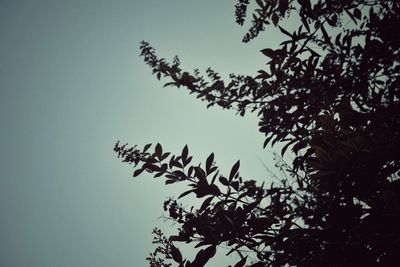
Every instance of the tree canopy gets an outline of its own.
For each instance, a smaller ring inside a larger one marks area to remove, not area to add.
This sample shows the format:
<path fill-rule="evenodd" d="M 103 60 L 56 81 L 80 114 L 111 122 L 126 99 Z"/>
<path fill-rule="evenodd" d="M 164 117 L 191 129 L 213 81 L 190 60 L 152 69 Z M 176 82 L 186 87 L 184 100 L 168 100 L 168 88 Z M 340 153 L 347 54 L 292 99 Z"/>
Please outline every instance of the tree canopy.
<path fill-rule="evenodd" d="M 283 143 L 277 162 L 284 172 L 277 183 L 260 183 L 242 178 L 239 173 L 240 161 L 235 164 L 228 175 L 222 175 L 215 163 L 212 152 L 203 165 L 192 165 L 188 147 L 184 147 L 180 155 L 172 155 L 164 150 L 160 144 L 145 146 L 141 149 L 117 143 L 114 149 L 123 160 L 135 166 L 134 177 L 145 171 L 165 177 L 167 183 L 187 183 L 188 188 L 179 198 L 192 193 L 203 201 L 201 205 L 187 210 L 176 200 L 168 199 L 163 207 L 180 226 L 178 234 L 167 238 L 159 230 L 155 230 L 155 241 L 159 246 L 148 258 L 150 266 L 170 266 L 172 261 L 183 267 L 203 266 L 213 257 L 218 246 L 225 245 L 231 248 L 230 253 L 238 253 L 242 259 L 234 266 L 388 266 L 397 259 L 396 254 L 400 252 L 400 138 L 400 60 L 400 5 L 399 1 L 367 0 L 256 0 L 250 27 L 242 42 L 249 42 L 269 27 L 277 27 L 286 39 L 276 48 L 266 48 L 261 51 L 267 62 L 267 68 L 259 70 L 256 76 L 231 75 L 227 82 L 215 71 L 209 68 L 203 76 L 198 70 L 192 72 L 182 71 L 178 57 L 170 63 L 156 55 L 155 50 L 146 42 L 140 43 L 141 55 L 158 79 L 169 79 L 165 86 L 184 87 L 210 107 L 215 105 L 237 111 L 242 117 L 247 112 L 256 112 L 259 118 L 259 131 L 265 135 L 264 146 Z M 245 25 L 249 5 L 249 0 L 238 0 L 235 9 L 236 23 Z M 178 247 L 179 242 L 195 243 L 199 250 L 194 259 L 184 259 Z M 281 25 L 289 19 L 298 21 L 298 28 L 290 30 Z M 290 150 L 296 155 L 292 162 L 286 162 L 281 159 Z"/>

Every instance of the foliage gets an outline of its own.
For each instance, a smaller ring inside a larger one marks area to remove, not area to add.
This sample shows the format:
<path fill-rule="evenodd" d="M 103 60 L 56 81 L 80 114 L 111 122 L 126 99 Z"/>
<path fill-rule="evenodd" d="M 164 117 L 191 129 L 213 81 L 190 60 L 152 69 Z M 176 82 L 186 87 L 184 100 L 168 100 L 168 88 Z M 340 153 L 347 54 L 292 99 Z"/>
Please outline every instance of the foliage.
<path fill-rule="evenodd" d="M 166 201 L 165 208 L 171 217 L 181 225 L 178 235 L 169 237 L 169 243 L 158 242 L 166 259 L 171 259 L 183 266 L 203 266 L 215 253 L 217 246 L 226 245 L 242 257 L 235 266 L 284 266 L 387 266 L 396 259 L 396 253 L 400 252 L 400 172 L 400 98 L 399 81 L 400 65 L 400 5 L 398 1 L 369 0 L 257 0 L 251 26 L 243 41 L 247 42 L 256 37 L 269 23 L 278 28 L 287 39 L 277 49 L 267 48 L 260 51 L 268 59 L 267 69 L 258 71 L 257 76 L 231 75 L 228 82 L 223 81 L 215 71 L 208 69 L 206 76 L 181 70 L 178 57 L 171 64 L 157 57 L 153 48 L 146 41 L 141 44 L 141 54 L 159 80 L 163 76 L 172 80 L 165 85 L 184 87 L 211 106 L 217 105 L 227 109 L 236 109 L 242 117 L 247 111 L 258 113 L 260 132 L 265 134 L 265 146 L 283 141 L 282 157 L 289 148 L 296 156 L 291 164 L 281 162 L 280 166 L 289 174 L 277 184 L 257 185 L 255 181 L 245 181 L 239 174 L 239 161 L 232 168 L 229 176 L 223 176 L 215 165 L 213 153 L 208 157 L 204 165 L 194 166 L 186 145 L 179 156 L 164 152 L 159 143 L 150 153 L 150 144 L 141 149 L 116 144 L 115 150 L 124 161 L 135 165 L 134 177 L 144 171 L 166 177 L 166 184 L 187 182 L 189 189 L 179 197 L 192 193 L 203 200 L 201 207 L 186 210 L 175 200 Z M 192 261 L 184 259 L 172 242 L 197 242 L 196 247 L 203 247 Z M 242 26 L 245 21 L 249 0 L 239 0 L 236 6 L 236 22 Z M 292 32 L 280 25 L 289 18 L 299 21 L 299 27 Z M 153 254 L 150 266 L 167 266 L 167 263 L 152 263 L 156 260 Z M 255 256 L 256 260 L 250 263 L 249 256 Z"/>

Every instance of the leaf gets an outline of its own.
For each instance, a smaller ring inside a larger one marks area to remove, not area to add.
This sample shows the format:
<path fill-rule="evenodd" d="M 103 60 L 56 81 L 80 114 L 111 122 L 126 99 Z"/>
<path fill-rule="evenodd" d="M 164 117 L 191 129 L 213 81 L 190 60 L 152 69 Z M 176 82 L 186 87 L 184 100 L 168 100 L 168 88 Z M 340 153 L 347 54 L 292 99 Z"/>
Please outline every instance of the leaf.
<path fill-rule="evenodd" d="M 165 173 L 162 172 L 158 172 L 160 173 L 156 173 L 154 176 L 154 178 L 156 178 L 161 176 Z"/>
<path fill-rule="evenodd" d="M 146 144 L 143 149 L 142 152 L 144 153 L 150 148 L 152 144 L 150 143 L 148 144 Z"/>
<path fill-rule="evenodd" d="M 271 17 L 272 23 L 273 21 L 274 26 L 278 26 L 277 25 L 279 21 L 279 16 L 275 13 L 273 13 Z"/>
<path fill-rule="evenodd" d="M 210 243 L 209 242 L 204 240 L 205 241 L 202 241 L 196 244 L 194 247 L 197 248 L 204 246 L 210 245 Z"/>
<path fill-rule="evenodd" d="M 213 184 L 211 186 L 210 184 L 209 190 L 209 194 L 216 196 L 218 196 L 222 193 L 221 192 L 218 187 L 217 185 Z"/>
<path fill-rule="evenodd" d="M 211 153 L 208 157 L 206 161 L 206 172 L 209 173 L 210 173 L 211 168 L 214 161 L 214 153 Z"/>
<path fill-rule="evenodd" d="M 215 255 L 216 251 L 216 247 L 217 246 L 213 245 L 209 247 L 204 250 L 204 256 L 210 259 L 211 258 Z"/>
<path fill-rule="evenodd" d="M 170 167 L 172 166 L 180 168 L 183 168 L 183 166 L 180 162 L 173 159 L 171 159 L 170 162 Z"/>
<path fill-rule="evenodd" d="M 274 50 L 273 50 L 269 48 L 264 48 L 266 49 L 262 49 L 261 52 L 266 56 L 271 58 L 272 60 L 274 57 Z"/>
<path fill-rule="evenodd" d="M 162 147 L 158 142 L 155 148 L 155 154 L 160 160 L 162 156 Z"/>
<path fill-rule="evenodd" d="M 161 171 L 161 168 L 158 166 L 154 164 L 149 164 L 145 166 L 147 167 L 146 168 L 152 172 L 157 172 Z"/>
<path fill-rule="evenodd" d="M 333 15 L 329 18 L 327 18 L 327 21 L 330 26 L 335 27 L 337 24 L 338 16 L 335 14 Z"/>
<path fill-rule="evenodd" d="M 185 192 L 180 195 L 179 195 L 178 199 L 179 199 L 195 191 L 197 189 L 191 189 L 193 190 L 189 190 Z"/>
<path fill-rule="evenodd" d="M 210 184 L 214 184 L 215 181 L 219 173 L 218 170 L 214 175 L 212 179 Z M 212 171 L 213 173 L 214 169 L 215 168 L 215 170 L 218 168 L 215 167 L 214 167 Z"/>
<path fill-rule="evenodd" d="M 187 159 L 188 155 L 188 147 L 189 146 L 185 145 L 182 151 L 181 156 L 184 161 Z"/>
<path fill-rule="evenodd" d="M 173 179 L 169 179 L 165 181 L 165 183 L 166 185 L 175 183 L 179 181 L 180 180 Z"/>
<path fill-rule="evenodd" d="M 294 141 L 289 142 L 286 144 L 285 145 L 282 149 L 281 151 L 281 155 L 282 157 L 290 145 L 291 145 L 297 140 L 292 140 Z"/>
<path fill-rule="evenodd" d="M 295 144 L 292 148 L 292 150 L 297 156 L 297 154 L 299 150 L 304 148 L 306 147 L 308 143 L 304 141 L 299 141 L 299 142 Z"/>
<path fill-rule="evenodd" d="M 231 184 L 233 188 L 237 191 L 239 190 L 239 182 L 237 181 L 233 182 L 231 183 L 233 184 Z"/>
<path fill-rule="evenodd" d="M 238 160 L 234 165 L 231 170 L 230 173 L 229 177 L 229 181 L 233 181 L 232 180 L 237 173 L 240 166 L 240 160 Z"/>
<path fill-rule="evenodd" d="M 183 157 L 182 159 L 184 166 L 186 166 L 191 162 L 192 158 L 192 156 L 190 156 L 184 159 Z"/>
<path fill-rule="evenodd" d="M 265 139 L 263 146 L 263 148 L 267 148 L 266 147 L 270 141 L 274 136 L 275 135 L 271 135 Z"/>
<path fill-rule="evenodd" d="M 357 8 L 355 8 L 353 12 L 355 18 L 359 19 L 360 21 L 361 17 L 361 11 Z"/>
<path fill-rule="evenodd" d="M 178 263 L 180 263 L 182 260 L 182 255 L 178 248 L 176 248 L 173 244 L 171 247 L 171 255 L 174 261 Z"/>
<path fill-rule="evenodd" d="M 198 252 L 194 260 L 189 266 L 196 267 L 200 267 L 205 265 L 208 261 L 211 258 L 215 255 L 216 251 L 216 247 L 217 246 L 213 245 L 204 250 L 202 249 Z"/>
<path fill-rule="evenodd" d="M 351 13 L 346 9 L 344 10 L 347 14 L 353 21 L 357 26 L 357 22 L 353 14 Z"/>
<path fill-rule="evenodd" d="M 199 167 L 195 167 L 195 175 L 199 180 L 207 183 L 206 176 L 206 175 L 203 169 Z"/>
<path fill-rule="evenodd" d="M 341 34 L 340 33 L 336 36 L 335 40 L 335 44 L 338 46 L 342 45 L 341 44 L 340 42 Z"/>
<path fill-rule="evenodd" d="M 301 16 L 301 20 L 307 31 L 310 32 L 310 28 L 308 22 L 307 23 L 307 18 L 305 16 Z"/>
<path fill-rule="evenodd" d="M 287 11 L 289 6 L 288 4 L 288 0 L 279 0 L 279 4 L 278 8 L 281 15 L 284 16 L 286 12 Z"/>
<path fill-rule="evenodd" d="M 293 38 L 293 35 L 291 34 L 283 28 L 280 26 L 277 27 L 279 28 L 281 32 L 290 37 Z"/>
<path fill-rule="evenodd" d="M 235 267 L 243 267 L 247 260 L 247 256 L 243 258 L 238 262 L 233 266 Z"/>
<path fill-rule="evenodd" d="M 225 177 L 221 176 L 219 178 L 220 183 L 226 186 L 230 185 L 229 184 L 229 182 Z"/>
<path fill-rule="evenodd" d="M 173 171 L 173 173 L 175 176 L 176 177 L 180 180 L 186 180 L 187 178 L 186 174 L 183 172 L 179 170 L 175 170 L 177 171 Z"/>
<path fill-rule="evenodd" d="M 256 199 L 255 201 L 249 204 L 243 206 L 243 210 L 245 213 L 249 213 L 253 211 L 252 210 L 256 208 L 261 201 L 261 199 Z"/>
<path fill-rule="evenodd" d="M 310 0 L 298 0 L 298 2 L 303 8 L 307 10 L 311 7 L 311 3 Z"/>
<path fill-rule="evenodd" d="M 144 170 L 144 168 L 140 168 L 140 169 L 135 170 L 133 174 L 133 177 L 136 177 L 141 174 Z"/>
<path fill-rule="evenodd" d="M 321 24 L 320 28 L 321 30 L 326 43 L 330 45 L 332 48 L 332 44 L 330 38 L 323 25 Z"/>
<path fill-rule="evenodd" d="M 168 238 L 172 241 L 182 242 L 190 240 L 189 239 L 189 237 L 188 236 L 180 235 L 173 235 Z"/>
<path fill-rule="evenodd" d="M 200 212 L 204 210 L 209 206 L 210 206 L 210 204 L 212 200 L 214 197 L 215 196 L 212 196 L 210 197 L 206 199 L 205 199 L 200 208 L 199 211 Z"/>
<path fill-rule="evenodd" d="M 166 159 L 170 154 L 170 152 L 167 152 L 163 154 L 160 159 L 162 161 Z"/>
<path fill-rule="evenodd" d="M 176 82 L 169 82 L 165 84 L 164 83 L 163 87 L 172 86 L 172 85 L 176 85 Z"/>

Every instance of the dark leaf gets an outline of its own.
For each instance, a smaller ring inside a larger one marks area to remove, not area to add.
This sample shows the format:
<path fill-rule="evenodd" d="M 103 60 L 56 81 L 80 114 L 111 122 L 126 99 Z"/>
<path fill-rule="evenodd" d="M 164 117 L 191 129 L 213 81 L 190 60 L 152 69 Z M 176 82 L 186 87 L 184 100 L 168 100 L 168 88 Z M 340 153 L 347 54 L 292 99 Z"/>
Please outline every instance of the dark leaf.
<path fill-rule="evenodd" d="M 161 168 L 158 166 L 154 164 L 149 164 L 145 166 L 147 167 L 146 168 L 152 172 L 157 172 L 161 171 Z"/>
<path fill-rule="evenodd" d="M 270 140 L 275 136 L 271 134 L 270 136 L 265 139 L 263 146 L 263 148 L 267 148 L 266 147 L 270 141 Z"/>
<path fill-rule="evenodd" d="M 168 153 L 165 153 L 161 156 L 160 160 L 162 161 L 166 159 L 170 154 L 170 152 L 166 152 Z"/>
<path fill-rule="evenodd" d="M 264 48 L 266 49 L 262 49 L 261 52 L 266 56 L 271 58 L 272 60 L 274 57 L 274 50 L 273 50 L 269 48 Z"/>
<path fill-rule="evenodd" d="M 298 151 L 306 147 L 307 146 L 307 142 L 303 141 L 301 141 L 297 142 L 293 147 L 292 150 L 297 156 Z"/>
<path fill-rule="evenodd" d="M 193 190 L 189 190 L 181 194 L 178 198 L 179 199 L 195 191 L 197 189 L 191 189 Z"/>
<path fill-rule="evenodd" d="M 210 184 L 209 191 L 209 192 L 211 195 L 218 196 L 222 193 L 221 192 L 219 189 L 217 185 L 213 184 L 211 186 Z"/>
<path fill-rule="evenodd" d="M 141 174 L 144 170 L 144 168 L 140 168 L 140 169 L 135 170 L 133 174 L 133 177 L 136 177 Z"/>
<path fill-rule="evenodd" d="M 258 5 L 258 6 L 262 8 L 264 5 L 263 0 L 256 0 L 256 2 Z"/>
<path fill-rule="evenodd" d="M 169 82 L 165 84 L 164 85 L 163 87 L 171 86 L 172 85 L 176 86 L 178 84 L 175 82 Z"/>
<path fill-rule="evenodd" d="M 211 258 L 215 255 L 216 251 L 216 247 L 217 246 L 213 245 L 204 250 L 202 249 L 198 252 L 194 260 L 191 264 L 190 266 L 197 267 L 201 267 L 205 265 L 209 260 Z"/>
<path fill-rule="evenodd" d="M 171 184 L 178 182 L 178 180 L 174 179 L 167 179 L 165 182 L 166 185 Z"/>
<path fill-rule="evenodd" d="M 360 19 L 361 19 L 361 11 L 357 8 L 355 8 L 353 12 L 355 18 Z"/>
<path fill-rule="evenodd" d="M 170 164 L 170 166 L 178 167 L 179 168 L 183 168 L 183 166 L 179 161 L 171 159 Z"/>
<path fill-rule="evenodd" d="M 237 181 L 233 182 L 232 181 L 231 185 L 237 192 L 239 189 L 239 182 Z"/>
<path fill-rule="evenodd" d="M 271 17 L 272 23 L 273 21 L 274 26 L 278 26 L 277 25 L 279 21 L 279 16 L 275 13 L 273 13 Z"/>
<path fill-rule="evenodd" d="M 212 165 L 214 161 L 214 153 L 211 153 L 208 157 L 206 161 L 206 172 L 208 173 L 212 172 L 210 171 L 212 166 Z"/>
<path fill-rule="evenodd" d="M 353 14 L 351 13 L 346 9 L 345 10 L 345 11 L 350 18 L 352 19 L 355 24 L 357 24 L 357 22 Z"/>
<path fill-rule="evenodd" d="M 183 160 L 184 158 L 184 162 L 187 158 L 188 156 L 188 149 L 187 145 L 185 145 L 182 151 L 181 156 Z"/>
<path fill-rule="evenodd" d="M 298 2 L 303 8 L 307 10 L 310 9 L 311 5 L 311 4 L 310 0 L 298 0 Z"/>
<path fill-rule="evenodd" d="M 156 178 L 161 176 L 165 173 L 162 172 L 158 172 L 160 173 L 156 173 L 154 176 L 154 178 Z"/>
<path fill-rule="evenodd" d="M 332 48 L 332 44 L 330 38 L 323 25 L 321 24 L 320 28 L 321 30 L 326 43 L 330 45 Z"/>
<path fill-rule="evenodd" d="M 289 7 L 288 0 L 279 0 L 279 4 L 278 8 L 281 15 L 284 16 Z"/>
<path fill-rule="evenodd" d="M 240 160 L 238 160 L 233 166 L 230 172 L 229 179 L 229 181 L 231 181 L 237 173 L 239 169 L 240 165 Z"/>
<path fill-rule="evenodd" d="M 281 156 L 283 156 L 288 148 L 289 146 L 293 144 L 293 140 L 292 142 L 287 142 L 289 143 L 285 144 L 281 150 Z"/>
<path fill-rule="evenodd" d="M 162 147 L 158 142 L 155 148 L 155 154 L 160 160 L 162 156 Z"/>
<path fill-rule="evenodd" d="M 210 204 L 212 200 L 214 197 L 215 196 L 212 196 L 210 197 L 206 199 L 205 199 L 200 208 L 199 211 L 200 212 L 204 210 L 209 206 L 210 206 Z"/>
<path fill-rule="evenodd" d="M 191 162 L 192 158 L 192 156 L 190 156 L 186 158 L 182 158 L 182 159 L 184 166 L 186 166 Z"/>
<path fill-rule="evenodd" d="M 210 184 L 214 184 L 214 183 L 216 179 L 219 174 L 218 170 L 214 175 L 212 179 Z M 214 169 L 215 168 L 217 167 L 212 168 Z M 215 170 L 211 170 L 213 171 Z"/>
<path fill-rule="evenodd" d="M 301 21 L 308 32 L 310 32 L 310 26 L 308 25 L 307 18 L 305 16 L 301 16 Z"/>
<path fill-rule="evenodd" d="M 186 180 L 187 178 L 187 177 L 185 173 L 179 170 L 175 170 L 177 171 L 173 171 L 173 174 L 180 180 Z"/>
<path fill-rule="evenodd" d="M 243 267 L 245 264 L 247 260 L 247 256 L 243 258 L 238 262 L 233 266 L 235 267 Z"/>
<path fill-rule="evenodd" d="M 198 247 L 207 246 L 211 244 L 209 243 L 211 242 L 207 241 L 204 240 L 200 242 L 195 245 L 195 248 L 200 248 Z"/>
<path fill-rule="evenodd" d="M 144 153 L 150 148 L 152 144 L 150 143 L 148 144 L 146 144 L 143 149 L 143 153 Z"/>
<path fill-rule="evenodd" d="M 178 263 L 180 263 L 182 261 L 182 257 L 181 253 L 178 248 L 176 248 L 173 244 L 171 247 L 171 255 L 174 261 Z"/>
<path fill-rule="evenodd" d="M 186 236 L 179 235 L 177 236 L 178 235 L 172 235 L 174 236 L 170 236 L 169 240 L 170 239 L 171 241 L 184 242 L 189 240 L 190 239 Z"/>
<path fill-rule="evenodd" d="M 201 167 L 195 167 L 195 176 L 201 181 L 207 183 L 206 177 L 206 173 L 204 171 Z"/>
<path fill-rule="evenodd" d="M 226 186 L 230 185 L 229 184 L 229 182 L 225 177 L 221 176 L 219 178 L 220 183 Z"/>
<path fill-rule="evenodd" d="M 290 37 L 293 38 L 293 35 L 291 34 L 283 28 L 280 26 L 277 27 L 279 28 L 281 32 Z"/>

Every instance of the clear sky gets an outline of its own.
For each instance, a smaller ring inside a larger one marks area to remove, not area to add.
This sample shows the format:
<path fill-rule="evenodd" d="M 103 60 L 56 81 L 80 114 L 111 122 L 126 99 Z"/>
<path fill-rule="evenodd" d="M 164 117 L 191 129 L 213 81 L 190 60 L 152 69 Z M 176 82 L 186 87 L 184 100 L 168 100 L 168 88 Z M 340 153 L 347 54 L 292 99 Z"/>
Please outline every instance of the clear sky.
<path fill-rule="evenodd" d="M 139 57 L 139 41 L 145 40 L 151 43 L 162 57 L 170 58 L 179 54 L 184 68 L 205 70 L 209 66 L 225 75 L 232 73 L 253 74 L 264 66 L 265 60 L 259 50 L 278 42 L 273 32 L 249 44 L 240 43 L 245 30 L 234 22 L 234 1 L 136 0 L 91 1 L 87 0 L 0 0 L 0 118 L 1 122 L 0 199 L 0 266 L 26 266 L 35 267 L 66 266 L 147 266 L 145 258 L 153 248 L 151 231 L 155 226 L 167 229 L 170 225 L 160 219 L 164 199 L 181 191 L 182 187 L 165 187 L 162 179 L 154 180 L 147 174 L 133 180 L 131 168 L 120 161 L 112 151 L 116 140 L 141 145 L 160 142 L 166 150 L 177 153 L 187 144 L 196 161 L 203 161 L 211 152 L 215 153 L 217 163 L 226 173 L 237 160 L 241 159 L 241 173 L 248 178 L 262 180 L 267 176 L 257 156 L 270 165 L 272 157 L 262 149 L 263 137 L 258 131 L 257 120 L 254 116 L 239 117 L 232 111 L 224 111 L 217 108 L 206 109 L 205 105 L 181 89 L 163 88 Z"/>

